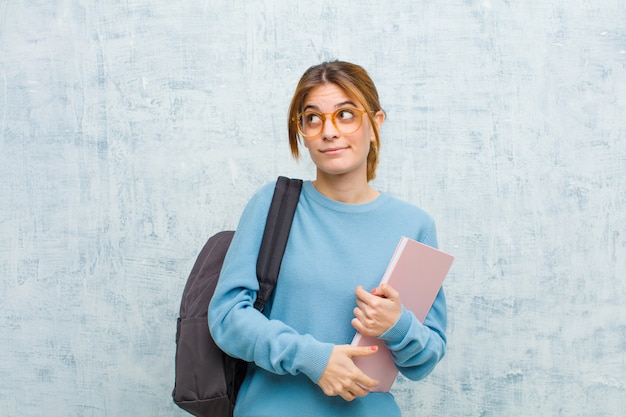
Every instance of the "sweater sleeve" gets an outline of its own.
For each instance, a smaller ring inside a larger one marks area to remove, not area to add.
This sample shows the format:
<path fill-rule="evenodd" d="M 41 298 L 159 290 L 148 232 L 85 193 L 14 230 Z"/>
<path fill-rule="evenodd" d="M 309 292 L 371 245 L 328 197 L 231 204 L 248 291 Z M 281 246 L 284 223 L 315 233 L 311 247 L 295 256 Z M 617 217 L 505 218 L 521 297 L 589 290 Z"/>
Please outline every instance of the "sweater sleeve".
<path fill-rule="evenodd" d="M 411 380 L 423 379 L 432 372 L 435 367 L 445 354 L 447 317 L 445 295 L 442 287 L 439 292 L 423 324 L 410 311 L 403 309 L 400 317 L 396 323 L 380 337 L 384 341 L 391 352 L 393 360 L 401 373 Z M 433 247 L 437 248 L 436 230 L 433 222 L 429 231 L 424 237 L 419 238 L 421 242 Z"/>
<path fill-rule="evenodd" d="M 320 342 L 309 335 L 302 335 L 281 321 L 271 320 L 254 308 L 258 283 L 256 275 L 256 263 L 274 186 L 270 184 L 259 191 L 250 201 L 244 210 L 232 242 L 225 259 L 216 290 L 209 306 L 208 317 L 210 330 L 216 344 L 229 355 L 256 363 L 259 367 L 277 374 L 295 374 L 303 373 L 316 383 L 320 379 L 329 359 L 334 345 Z"/>

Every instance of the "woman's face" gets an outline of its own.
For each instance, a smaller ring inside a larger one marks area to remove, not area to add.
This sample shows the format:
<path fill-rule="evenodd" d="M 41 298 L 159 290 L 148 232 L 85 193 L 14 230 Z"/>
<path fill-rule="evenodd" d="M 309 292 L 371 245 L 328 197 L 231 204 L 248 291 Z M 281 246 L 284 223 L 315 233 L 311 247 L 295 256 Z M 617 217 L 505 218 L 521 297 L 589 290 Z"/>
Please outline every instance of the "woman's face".
<path fill-rule="evenodd" d="M 335 116 L 339 119 L 349 117 L 362 117 L 362 122 L 356 131 L 346 134 L 339 130 L 332 121 L 332 114 L 341 108 L 364 109 L 362 105 L 347 95 L 345 91 L 335 84 L 328 83 L 316 87 L 308 94 L 303 107 L 304 112 L 311 111 L 323 114 L 325 118 L 321 132 L 315 136 L 303 138 L 303 142 L 318 170 L 318 175 L 344 175 L 367 176 L 367 158 L 370 148 L 370 143 L 375 141 L 374 131 L 367 115 L 360 112 L 353 112 L 341 113 Z M 379 128 L 384 119 L 382 112 L 375 114 L 375 119 Z M 343 127 L 341 120 L 337 120 L 338 127 Z M 343 130 L 347 131 L 352 130 L 344 127 Z"/>

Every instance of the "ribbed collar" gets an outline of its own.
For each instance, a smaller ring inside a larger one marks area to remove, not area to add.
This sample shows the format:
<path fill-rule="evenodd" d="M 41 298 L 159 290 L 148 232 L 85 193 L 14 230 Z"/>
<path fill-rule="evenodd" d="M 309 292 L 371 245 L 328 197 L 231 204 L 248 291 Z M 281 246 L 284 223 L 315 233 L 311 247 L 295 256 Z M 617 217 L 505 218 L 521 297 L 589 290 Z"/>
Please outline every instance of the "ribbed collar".
<path fill-rule="evenodd" d="M 362 213 L 371 211 L 376 209 L 386 202 L 391 196 L 381 192 L 377 198 L 370 202 L 358 204 L 350 204 L 336 201 L 329 198 L 320 193 L 314 186 L 310 180 L 308 180 L 303 182 L 303 186 L 302 190 L 306 197 L 312 201 L 322 206 L 332 210 L 351 213 Z"/>

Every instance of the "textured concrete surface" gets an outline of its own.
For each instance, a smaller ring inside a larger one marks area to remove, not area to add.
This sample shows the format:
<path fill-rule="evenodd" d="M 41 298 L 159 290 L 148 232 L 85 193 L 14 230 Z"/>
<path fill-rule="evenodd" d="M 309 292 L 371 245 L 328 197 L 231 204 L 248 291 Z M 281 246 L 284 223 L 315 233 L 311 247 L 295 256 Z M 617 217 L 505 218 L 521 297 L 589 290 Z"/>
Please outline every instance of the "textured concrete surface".
<path fill-rule="evenodd" d="M 448 354 L 432 376 L 415 384 L 400 379 L 393 389 L 406 416 L 620 416 L 626 408 L 626 121 L 626 10 L 621 0 L 425 1 L 272 1 L 4 1 L 0 1 L 0 358 L 0 414 L 8 416 L 184 416 L 171 402 L 175 325 L 180 296 L 193 259 L 210 233 L 235 226 L 246 199 L 262 184 L 281 174 L 310 178 L 314 170 L 306 159 L 297 164 L 290 159 L 286 138 L 286 110 L 297 79 L 308 66 L 335 57 L 365 65 L 379 87 L 389 119 L 383 129 L 382 161 L 375 186 L 425 208 L 438 220 L 440 245 L 458 257 L 447 283 L 450 317 Z"/>

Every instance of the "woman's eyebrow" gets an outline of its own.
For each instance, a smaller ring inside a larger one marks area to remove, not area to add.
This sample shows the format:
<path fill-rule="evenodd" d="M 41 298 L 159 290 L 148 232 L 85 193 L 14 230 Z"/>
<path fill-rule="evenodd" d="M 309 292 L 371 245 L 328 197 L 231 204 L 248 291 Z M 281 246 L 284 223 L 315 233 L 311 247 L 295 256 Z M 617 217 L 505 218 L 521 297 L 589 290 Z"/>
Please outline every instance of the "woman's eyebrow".
<path fill-rule="evenodd" d="M 353 101 L 349 100 L 338 103 L 334 106 L 336 109 L 339 108 L 349 105 L 354 107 L 357 108 L 357 106 Z M 317 105 L 311 104 L 304 106 L 303 112 L 309 109 L 314 109 L 312 110 L 320 111 L 320 109 Z"/>
<path fill-rule="evenodd" d="M 309 104 L 304 107 L 302 111 L 305 111 L 311 109 L 318 111 L 320 110 L 318 106 L 311 104 Z"/>
<path fill-rule="evenodd" d="M 342 102 L 335 105 L 335 108 L 339 108 L 348 105 L 350 105 L 354 107 L 358 107 L 357 106 L 353 101 L 348 100 L 343 102 Z"/>

